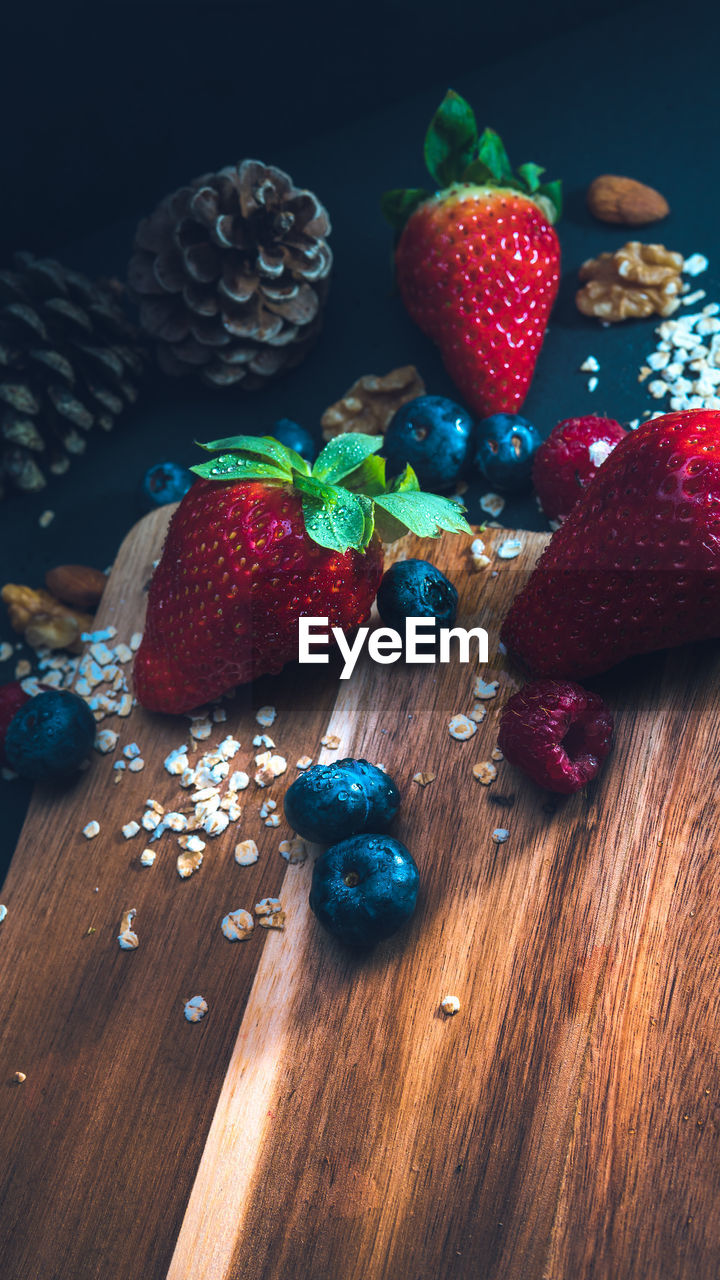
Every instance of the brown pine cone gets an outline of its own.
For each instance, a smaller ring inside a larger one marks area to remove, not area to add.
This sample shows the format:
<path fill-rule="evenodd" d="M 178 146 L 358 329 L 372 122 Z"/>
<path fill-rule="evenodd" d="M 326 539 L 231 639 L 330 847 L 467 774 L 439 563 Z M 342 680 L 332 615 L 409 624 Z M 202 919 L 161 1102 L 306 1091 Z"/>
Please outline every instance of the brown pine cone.
<path fill-rule="evenodd" d="M 152 215 L 139 224 L 128 272 L 128 285 L 139 302 L 141 327 L 158 345 L 158 361 L 165 372 L 176 374 L 198 371 L 205 381 L 217 386 L 240 384 L 247 389 L 257 387 L 301 361 L 319 333 L 333 257 L 325 239 L 330 231 L 329 215 L 313 193 L 295 187 L 290 177 L 279 169 L 249 159 L 216 174 L 205 175 L 165 198 Z"/>
<path fill-rule="evenodd" d="M 108 432 L 126 405 L 134 403 L 144 364 L 138 333 L 122 309 L 119 285 L 90 279 L 49 259 L 38 259 L 28 253 L 17 253 L 10 269 L 0 271 L 0 497 L 6 482 L 19 490 L 36 491 L 46 486 L 47 473 L 59 474 L 68 469 L 72 456 L 85 450 L 89 432 L 95 425 Z"/>

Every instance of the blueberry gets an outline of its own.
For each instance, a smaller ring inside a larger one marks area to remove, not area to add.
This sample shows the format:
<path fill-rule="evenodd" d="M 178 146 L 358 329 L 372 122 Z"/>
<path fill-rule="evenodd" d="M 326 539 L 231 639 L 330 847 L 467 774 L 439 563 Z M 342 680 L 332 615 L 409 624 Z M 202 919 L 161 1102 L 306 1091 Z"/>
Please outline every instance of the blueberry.
<path fill-rule="evenodd" d="M 39 694 L 25 703 L 15 715 L 8 728 L 5 744 L 5 753 L 9 766 L 23 777 L 41 780 L 65 777 L 76 771 L 93 747 L 96 733 L 96 725 L 92 714 L 86 703 L 78 695 L 66 690 L 52 690 Z"/>
<path fill-rule="evenodd" d="M 275 423 L 270 434 L 282 444 L 298 453 L 309 462 L 313 462 L 317 453 L 317 446 L 311 434 L 302 426 L 287 418 L 282 418 Z"/>
<path fill-rule="evenodd" d="M 322 925 L 341 941 L 352 946 L 369 947 L 396 932 L 412 915 L 416 905 L 419 880 L 418 868 L 408 849 L 399 841 L 387 835 L 364 834 L 351 837 L 329 848 L 315 863 L 309 900 L 311 909 Z"/>
<path fill-rule="evenodd" d="M 148 469 L 143 480 L 143 491 L 146 497 L 150 499 L 153 504 L 160 506 L 180 501 L 189 490 L 195 479 L 194 475 L 186 468 L 175 462 L 156 463 Z"/>
<path fill-rule="evenodd" d="M 497 413 L 480 421 L 474 427 L 472 441 L 472 454 L 473 464 L 497 491 L 511 493 L 522 491 L 530 485 L 534 455 L 543 441 L 537 430 L 527 419 L 517 415 Z"/>
<path fill-rule="evenodd" d="M 398 630 L 403 634 L 405 630 L 405 619 L 409 617 L 436 617 L 440 626 L 453 626 L 456 617 L 458 601 L 458 594 L 454 585 L 430 562 L 420 559 L 409 559 L 393 564 L 383 576 L 377 594 L 377 607 L 383 623 Z"/>
<path fill-rule="evenodd" d="M 408 462 L 416 473 L 421 486 L 431 490 L 448 490 L 456 483 L 467 457 L 473 421 L 470 415 L 459 405 L 444 397 L 424 395 L 407 402 L 394 415 L 387 430 L 383 451 L 388 463 L 389 475 L 399 474 Z"/>
<path fill-rule="evenodd" d="M 400 803 L 400 795 L 393 781 L 379 769 L 365 761 L 343 760 L 331 765 L 316 765 L 304 772 L 287 790 L 284 800 L 285 815 L 290 826 L 304 838 L 318 843 L 331 844 L 346 837 L 369 829 L 382 830 L 392 819 Z"/>

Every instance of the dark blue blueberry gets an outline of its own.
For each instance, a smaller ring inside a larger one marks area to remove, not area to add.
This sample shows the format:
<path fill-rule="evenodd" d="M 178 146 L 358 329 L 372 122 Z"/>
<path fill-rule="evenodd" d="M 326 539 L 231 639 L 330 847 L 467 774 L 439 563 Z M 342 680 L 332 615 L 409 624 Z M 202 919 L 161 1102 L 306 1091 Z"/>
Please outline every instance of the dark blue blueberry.
<path fill-rule="evenodd" d="M 323 844 L 332 844 L 346 837 L 369 829 L 382 830 L 392 819 L 400 803 L 400 795 L 393 781 L 381 770 L 365 761 L 344 760 L 330 765 L 315 765 L 302 774 L 287 790 L 284 800 L 285 815 L 291 827 L 306 839 Z"/>
<path fill-rule="evenodd" d="M 530 486 L 534 455 L 543 441 L 537 430 L 527 419 L 517 415 L 497 413 L 480 421 L 474 427 L 472 441 L 472 458 L 474 467 L 481 472 L 494 489 L 500 492 L 512 493 L 522 491 Z"/>
<path fill-rule="evenodd" d="M 350 775 L 356 777 L 360 780 L 370 808 L 366 828 L 376 831 L 384 831 L 390 825 L 400 805 L 401 797 L 397 786 L 391 777 L 378 767 L 363 759 L 347 758 L 338 762 L 338 767 L 344 768 Z"/>
<path fill-rule="evenodd" d="M 328 849 L 315 863 L 309 900 L 311 909 L 322 925 L 341 941 L 352 946 L 369 947 L 394 933 L 412 916 L 416 905 L 419 881 L 418 867 L 408 849 L 399 841 L 387 835 L 364 834 L 351 837 Z"/>
<path fill-rule="evenodd" d="M 401 473 L 408 462 L 413 469 L 422 487 L 431 490 L 447 490 L 454 486 L 466 461 L 473 421 L 469 413 L 459 405 L 444 397 L 424 395 L 409 401 L 396 412 L 387 430 L 383 451 L 388 463 L 388 474 L 393 475 Z"/>
<path fill-rule="evenodd" d="M 149 468 L 145 475 L 143 483 L 143 491 L 153 504 L 160 506 L 180 501 L 188 491 L 196 478 L 188 469 L 175 462 L 156 463 Z"/>
<path fill-rule="evenodd" d="M 96 734 L 96 726 L 92 713 L 83 699 L 69 691 L 53 690 L 40 693 L 23 705 L 13 718 L 8 729 L 5 744 L 5 753 L 9 766 L 21 776 L 38 780 L 47 780 L 64 777 L 74 773 L 93 747 Z"/>
<path fill-rule="evenodd" d="M 289 419 L 283 418 L 275 423 L 270 434 L 282 444 L 298 453 L 309 462 L 313 462 L 318 452 L 316 444 L 310 432 L 300 425 Z"/>
<path fill-rule="evenodd" d="M 451 627 L 455 621 L 459 596 L 454 585 L 430 562 L 420 559 L 409 559 L 393 564 L 383 576 L 377 594 L 377 606 L 382 622 L 404 634 L 406 617 L 436 617 L 439 626 Z"/>

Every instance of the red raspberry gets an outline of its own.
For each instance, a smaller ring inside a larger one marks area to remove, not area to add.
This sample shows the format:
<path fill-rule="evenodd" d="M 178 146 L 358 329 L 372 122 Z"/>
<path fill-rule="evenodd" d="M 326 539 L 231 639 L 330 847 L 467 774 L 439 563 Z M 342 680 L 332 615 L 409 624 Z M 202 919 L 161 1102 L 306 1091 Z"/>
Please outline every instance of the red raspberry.
<path fill-rule="evenodd" d="M 534 459 L 532 477 L 543 512 L 551 523 L 561 523 L 567 516 L 608 455 L 627 433 L 617 421 L 602 417 L 587 416 L 560 421 L 537 451 Z"/>
<path fill-rule="evenodd" d="M 598 772 L 611 747 L 613 728 L 613 717 L 599 696 L 570 681 L 540 679 L 527 684 L 507 702 L 502 714 L 498 742 L 506 760 L 521 768 L 539 785 L 555 792 L 568 794 L 583 788 Z"/>
<path fill-rule="evenodd" d="M 19 682 L 12 682 L 0 685 L 0 765 L 7 765 L 4 749 L 5 739 L 10 723 L 17 712 L 31 696 L 23 690 Z"/>

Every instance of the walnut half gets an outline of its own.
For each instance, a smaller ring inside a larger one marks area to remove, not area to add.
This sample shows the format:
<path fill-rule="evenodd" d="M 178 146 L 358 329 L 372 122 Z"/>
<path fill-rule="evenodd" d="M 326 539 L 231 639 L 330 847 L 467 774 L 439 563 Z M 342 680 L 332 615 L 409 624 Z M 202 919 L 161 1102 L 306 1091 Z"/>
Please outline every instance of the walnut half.
<path fill-rule="evenodd" d="M 82 650 L 81 634 L 93 629 L 93 617 L 62 604 L 46 591 L 17 584 L 6 584 L 2 589 L 0 596 L 8 609 L 11 626 L 18 633 L 23 635 L 27 644 L 36 649 L 44 646 L 51 649 L 64 648 L 76 653 Z"/>
<path fill-rule="evenodd" d="M 577 308 L 584 314 L 613 322 L 631 318 L 642 318 L 656 313 L 662 316 L 669 316 L 677 309 L 684 286 L 681 276 L 684 264 L 683 256 L 660 245 L 631 241 L 613 253 L 604 253 L 584 263 L 579 272 L 579 279 L 585 283 L 576 295 Z"/>
<path fill-rule="evenodd" d="M 322 415 L 321 422 L 323 437 L 326 441 L 337 435 L 351 431 L 374 435 L 384 433 L 396 411 L 406 402 L 425 393 L 425 386 L 414 365 L 399 367 L 384 376 L 367 375 L 358 379 L 339 401 L 329 407 Z"/>

